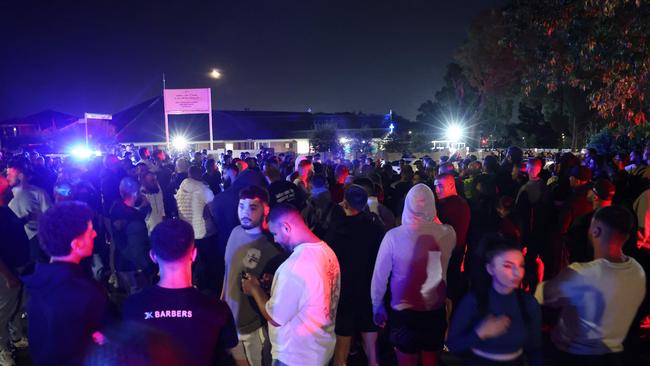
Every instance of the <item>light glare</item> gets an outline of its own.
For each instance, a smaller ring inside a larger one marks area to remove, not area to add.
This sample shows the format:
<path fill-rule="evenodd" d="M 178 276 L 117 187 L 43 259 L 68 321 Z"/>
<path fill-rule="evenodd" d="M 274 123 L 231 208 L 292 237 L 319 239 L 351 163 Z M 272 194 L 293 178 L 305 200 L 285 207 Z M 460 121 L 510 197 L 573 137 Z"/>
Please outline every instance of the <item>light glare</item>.
<path fill-rule="evenodd" d="M 452 124 L 447 127 L 446 134 L 446 138 L 452 142 L 456 142 L 461 141 L 464 135 L 464 130 L 460 125 L 456 124 Z"/>
<path fill-rule="evenodd" d="M 188 140 L 183 136 L 177 136 L 172 139 L 172 144 L 173 148 L 179 151 L 186 149 L 188 145 Z"/>

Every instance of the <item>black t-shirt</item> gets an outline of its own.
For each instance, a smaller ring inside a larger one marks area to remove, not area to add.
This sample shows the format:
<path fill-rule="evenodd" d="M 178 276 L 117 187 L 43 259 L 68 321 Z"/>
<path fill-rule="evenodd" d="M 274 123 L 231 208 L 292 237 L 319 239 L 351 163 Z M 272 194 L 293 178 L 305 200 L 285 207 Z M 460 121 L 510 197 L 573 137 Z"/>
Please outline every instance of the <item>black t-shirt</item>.
<path fill-rule="evenodd" d="M 212 365 L 218 351 L 235 347 L 238 343 L 238 339 L 232 313 L 225 303 L 202 294 L 194 288 L 170 289 L 153 286 L 137 294 L 133 295 L 127 299 L 123 311 L 125 319 L 135 321 L 160 331 L 170 336 L 184 353 L 187 365 Z"/>
<path fill-rule="evenodd" d="M 29 242 L 22 224 L 15 214 L 6 206 L 0 208 L 0 257 L 11 270 L 16 274 L 16 269 L 25 265 L 29 259 Z"/>

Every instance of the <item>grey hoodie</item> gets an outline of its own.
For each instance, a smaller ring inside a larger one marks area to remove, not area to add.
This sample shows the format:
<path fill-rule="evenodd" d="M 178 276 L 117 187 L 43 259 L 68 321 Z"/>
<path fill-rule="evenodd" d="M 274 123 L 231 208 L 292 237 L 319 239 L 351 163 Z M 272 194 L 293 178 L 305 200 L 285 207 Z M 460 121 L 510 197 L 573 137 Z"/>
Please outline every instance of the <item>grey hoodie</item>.
<path fill-rule="evenodd" d="M 376 307 L 382 304 L 390 276 L 391 295 L 391 307 L 396 310 L 412 309 L 418 311 L 426 311 L 439 308 L 444 305 L 446 294 L 446 272 L 450 257 L 456 241 L 456 234 L 451 226 L 439 223 L 436 219 L 435 198 L 430 188 L 424 184 L 418 184 L 410 189 L 406 197 L 401 226 L 392 229 L 387 232 L 381 244 L 373 273 L 371 292 L 372 304 Z"/>

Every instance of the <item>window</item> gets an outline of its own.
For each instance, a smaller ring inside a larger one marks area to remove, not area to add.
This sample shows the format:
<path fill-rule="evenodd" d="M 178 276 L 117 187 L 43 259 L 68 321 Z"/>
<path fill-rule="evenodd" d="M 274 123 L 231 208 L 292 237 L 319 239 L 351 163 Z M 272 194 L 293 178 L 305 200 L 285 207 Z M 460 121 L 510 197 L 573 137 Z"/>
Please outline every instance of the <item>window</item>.
<path fill-rule="evenodd" d="M 255 145 L 254 141 L 240 141 L 234 143 L 234 150 L 253 150 L 255 149 Z"/>

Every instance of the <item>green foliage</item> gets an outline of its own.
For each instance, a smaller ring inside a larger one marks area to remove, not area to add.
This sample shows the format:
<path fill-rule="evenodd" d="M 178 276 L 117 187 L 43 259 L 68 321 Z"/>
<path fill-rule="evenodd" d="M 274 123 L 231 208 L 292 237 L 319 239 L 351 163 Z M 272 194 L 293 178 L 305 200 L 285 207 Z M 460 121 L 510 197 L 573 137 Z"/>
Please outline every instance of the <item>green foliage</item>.
<path fill-rule="evenodd" d="M 316 152 L 327 152 L 337 154 L 342 151 L 342 147 L 340 143 L 336 127 L 336 124 L 330 123 L 324 123 L 315 126 L 315 130 L 311 138 L 312 149 Z"/>
<path fill-rule="evenodd" d="M 650 4 L 646 1 L 614 0 L 548 0 L 544 1 L 512 1 L 503 11 L 507 32 L 503 42 L 511 48 L 523 66 L 522 81 L 524 91 L 528 93 L 540 86 L 552 94 L 564 86 L 583 91 L 586 103 L 604 119 L 639 124 L 646 120 L 645 113 L 650 105 L 647 96 L 650 86 L 650 56 L 647 37 L 650 32 L 648 17 L 650 13 Z"/>
<path fill-rule="evenodd" d="M 650 141 L 650 124 L 644 124 L 631 126 L 627 125 L 619 125 L 615 123 L 602 129 L 591 137 L 587 147 L 596 149 L 600 155 L 611 157 L 619 153 L 629 153 L 633 151 L 643 151 L 643 149 Z"/>

